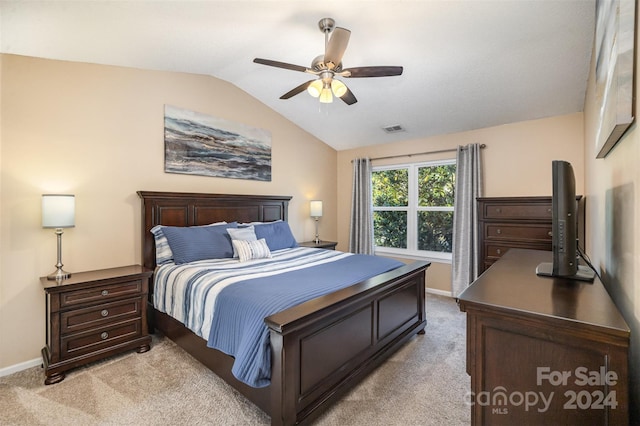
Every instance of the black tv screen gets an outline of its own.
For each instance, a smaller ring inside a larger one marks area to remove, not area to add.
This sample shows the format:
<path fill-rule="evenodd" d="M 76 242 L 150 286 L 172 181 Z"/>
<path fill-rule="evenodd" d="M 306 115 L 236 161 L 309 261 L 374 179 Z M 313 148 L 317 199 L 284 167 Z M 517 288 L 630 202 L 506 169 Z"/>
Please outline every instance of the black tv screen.
<path fill-rule="evenodd" d="M 589 267 L 579 265 L 577 237 L 578 223 L 575 177 L 571 163 L 565 161 L 556 160 L 552 161 L 552 180 L 553 184 L 552 205 L 552 263 L 541 263 L 536 270 L 537 275 L 556 277 L 562 277 L 587 281 L 593 281 L 595 274 Z"/>

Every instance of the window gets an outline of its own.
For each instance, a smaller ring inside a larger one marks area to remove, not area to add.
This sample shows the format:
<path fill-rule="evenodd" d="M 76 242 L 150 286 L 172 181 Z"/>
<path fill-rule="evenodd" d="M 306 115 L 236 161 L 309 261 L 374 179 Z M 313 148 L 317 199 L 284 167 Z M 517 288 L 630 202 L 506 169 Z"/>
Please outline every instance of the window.
<path fill-rule="evenodd" d="M 372 186 L 374 225 L 374 240 L 377 252 L 410 256 L 428 257 L 438 259 L 451 259 L 455 178 L 456 169 L 455 160 L 380 167 L 375 167 L 372 174 Z"/>

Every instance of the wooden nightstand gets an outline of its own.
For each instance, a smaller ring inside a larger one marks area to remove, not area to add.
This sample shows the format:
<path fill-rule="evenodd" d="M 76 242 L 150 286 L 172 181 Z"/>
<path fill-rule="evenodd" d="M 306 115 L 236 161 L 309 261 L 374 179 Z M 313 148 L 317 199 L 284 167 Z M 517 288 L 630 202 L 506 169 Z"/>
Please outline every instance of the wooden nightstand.
<path fill-rule="evenodd" d="M 46 377 L 45 384 L 55 384 L 65 379 L 65 371 L 127 350 L 136 349 L 139 354 L 150 349 L 151 338 L 148 334 L 146 309 L 149 280 L 154 271 L 139 265 L 128 266 L 101 270 L 73 273 L 69 279 L 58 282 L 49 280 L 45 277 L 39 278 L 46 294 L 46 322 L 47 344 L 42 350 L 42 354 Z"/>
<path fill-rule="evenodd" d="M 304 242 L 298 243 L 300 247 L 320 248 L 332 250 L 336 250 L 335 249 L 337 242 L 327 241 L 320 241 L 318 244 L 314 241 L 308 241 Z"/>

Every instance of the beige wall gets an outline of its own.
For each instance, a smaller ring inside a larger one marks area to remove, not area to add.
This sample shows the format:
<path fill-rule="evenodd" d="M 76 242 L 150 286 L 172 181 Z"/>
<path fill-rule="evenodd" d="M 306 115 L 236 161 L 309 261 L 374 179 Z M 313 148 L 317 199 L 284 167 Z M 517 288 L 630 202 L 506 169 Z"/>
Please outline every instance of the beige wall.
<path fill-rule="evenodd" d="M 594 67 L 592 63 L 585 108 L 585 182 L 587 201 L 587 219 L 586 250 L 603 279 L 605 284 L 632 331 L 630 369 L 631 383 L 630 392 L 631 424 L 640 424 L 640 132 L 634 123 L 605 159 L 596 159 L 595 136 L 598 123 L 598 108 L 595 96 Z M 638 84 L 636 82 L 635 93 L 635 107 L 637 123 L 637 113 L 640 109 Z M 640 62 L 636 54 L 636 78 L 640 70 Z M 636 35 L 640 34 L 638 23 L 636 21 Z M 640 45 L 639 36 L 636 42 L 636 50 Z"/>
<path fill-rule="evenodd" d="M 53 230 L 40 228 L 41 193 L 63 192 L 76 194 L 76 227 L 65 231 L 63 238 L 63 263 L 70 272 L 140 263 L 140 202 L 135 191 L 146 190 L 254 194 L 293 195 L 289 213 L 293 232 L 299 240 L 308 240 L 314 237 L 314 224 L 309 215 L 308 199 L 323 199 L 326 211 L 320 222 L 322 235 L 328 239 L 336 239 L 336 151 L 313 137 L 234 86 L 209 76 L 151 71 L 4 55 L 0 57 L 1 118 L 0 147 L 0 202 L 0 368 L 37 358 L 45 341 L 44 294 L 37 278 L 53 271 L 56 260 L 56 241 Z M 165 103 L 272 131 L 272 182 L 262 182 L 164 173 L 163 110 Z"/>
<path fill-rule="evenodd" d="M 447 149 L 471 143 L 479 143 L 488 145 L 483 151 L 485 186 L 484 196 L 510 196 L 551 195 L 551 160 L 565 160 L 571 162 L 574 167 L 577 183 L 577 192 L 582 194 L 583 188 L 583 113 L 568 115 L 506 125 L 460 133 L 431 137 L 426 139 L 372 146 L 338 152 L 338 249 L 344 250 L 348 248 L 350 202 L 351 194 L 351 162 L 353 158 L 367 156 L 374 158 L 395 155 Z M 451 266 L 446 263 L 433 263 L 427 274 L 428 287 L 449 292 L 451 280 Z M 449 158 L 455 158 L 455 152 L 441 154 L 407 157 L 390 160 L 375 161 L 373 165 L 399 164 L 414 161 L 425 161 Z"/>

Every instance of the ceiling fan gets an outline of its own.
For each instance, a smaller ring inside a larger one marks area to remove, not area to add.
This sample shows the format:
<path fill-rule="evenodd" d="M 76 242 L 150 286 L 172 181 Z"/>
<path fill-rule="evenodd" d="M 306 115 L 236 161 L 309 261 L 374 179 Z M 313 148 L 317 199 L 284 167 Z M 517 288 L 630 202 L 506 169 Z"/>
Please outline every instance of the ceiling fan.
<path fill-rule="evenodd" d="M 280 99 L 288 99 L 306 90 L 313 96 L 319 98 L 320 103 L 332 103 L 334 95 L 342 99 L 346 104 L 351 105 L 357 102 L 356 97 L 346 85 L 335 77 L 354 78 L 395 76 L 403 74 L 403 66 L 371 66 L 348 68 L 342 68 L 342 57 L 347 47 L 351 31 L 334 25 L 335 21 L 331 18 L 323 18 L 318 23 L 319 28 L 325 35 L 325 53 L 316 57 L 312 62 L 310 68 L 282 62 L 259 58 L 255 58 L 253 62 L 265 65 L 313 74 L 318 77 L 308 81 L 294 88 L 280 97 Z"/>

